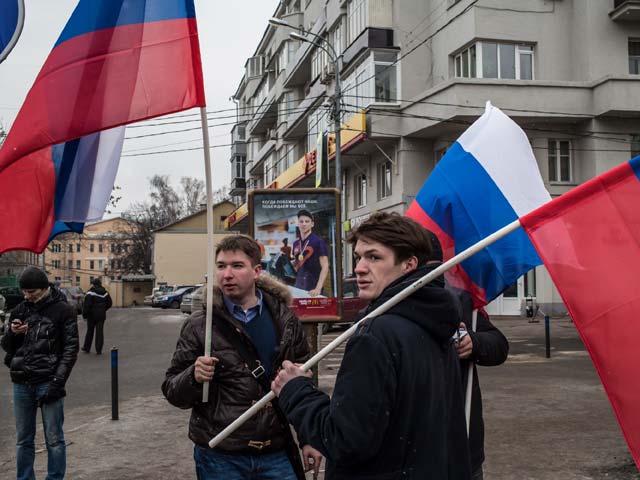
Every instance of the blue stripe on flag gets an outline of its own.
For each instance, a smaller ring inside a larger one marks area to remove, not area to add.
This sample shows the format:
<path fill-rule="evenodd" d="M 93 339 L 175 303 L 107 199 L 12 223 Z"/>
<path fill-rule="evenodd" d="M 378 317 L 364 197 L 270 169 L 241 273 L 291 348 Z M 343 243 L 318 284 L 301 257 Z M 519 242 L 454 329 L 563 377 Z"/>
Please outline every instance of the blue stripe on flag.
<path fill-rule="evenodd" d="M 75 37 L 95 31 L 142 23 L 191 18 L 195 18 L 195 9 L 193 0 L 81 0 L 61 34 L 55 46 Z"/>
<path fill-rule="evenodd" d="M 639 180 L 640 180 L 640 156 L 638 156 L 634 158 L 629 162 L 631 166 Z"/>

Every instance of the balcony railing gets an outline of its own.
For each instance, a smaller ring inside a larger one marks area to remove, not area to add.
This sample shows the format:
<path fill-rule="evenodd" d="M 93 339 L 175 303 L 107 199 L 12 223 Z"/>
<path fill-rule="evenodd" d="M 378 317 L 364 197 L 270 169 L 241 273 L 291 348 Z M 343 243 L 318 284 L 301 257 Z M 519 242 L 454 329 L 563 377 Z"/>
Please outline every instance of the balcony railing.
<path fill-rule="evenodd" d="M 246 124 L 242 123 L 244 124 L 236 124 L 232 129 L 231 133 L 232 139 L 232 143 L 241 142 L 245 142 L 246 140 Z"/>
<path fill-rule="evenodd" d="M 609 14 L 610 18 L 615 21 L 640 21 L 640 0 L 614 0 L 613 4 L 614 8 Z"/>

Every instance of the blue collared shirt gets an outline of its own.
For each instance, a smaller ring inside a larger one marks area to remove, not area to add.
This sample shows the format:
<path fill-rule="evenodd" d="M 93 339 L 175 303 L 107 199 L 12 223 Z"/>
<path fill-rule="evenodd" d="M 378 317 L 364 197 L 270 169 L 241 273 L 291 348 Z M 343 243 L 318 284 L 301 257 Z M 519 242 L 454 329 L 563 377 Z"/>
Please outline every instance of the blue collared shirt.
<path fill-rule="evenodd" d="M 256 289 L 256 294 L 258 301 L 256 305 L 245 311 L 242 307 L 232 302 L 228 297 L 223 295 L 223 299 L 226 307 L 229 312 L 234 318 L 243 323 L 247 324 L 257 317 L 262 314 L 263 302 L 263 297 L 262 292 L 258 289 Z"/>

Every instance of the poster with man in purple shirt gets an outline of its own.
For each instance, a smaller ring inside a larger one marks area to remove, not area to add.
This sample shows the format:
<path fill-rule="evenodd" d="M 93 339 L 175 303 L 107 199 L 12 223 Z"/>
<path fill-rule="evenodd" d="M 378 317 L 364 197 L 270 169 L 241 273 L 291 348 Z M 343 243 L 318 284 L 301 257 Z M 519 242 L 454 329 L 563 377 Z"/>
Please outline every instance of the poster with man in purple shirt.
<path fill-rule="evenodd" d="M 250 191 L 249 211 L 250 235 L 264 247 L 262 262 L 263 270 L 289 286 L 293 299 L 292 308 L 298 316 L 312 318 L 337 316 L 338 269 L 337 264 L 339 243 L 336 239 L 339 223 L 337 190 L 333 189 L 290 189 L 282 190 L 270 189 Z M 292 246 L 284 249 L 283 244 Z"/>

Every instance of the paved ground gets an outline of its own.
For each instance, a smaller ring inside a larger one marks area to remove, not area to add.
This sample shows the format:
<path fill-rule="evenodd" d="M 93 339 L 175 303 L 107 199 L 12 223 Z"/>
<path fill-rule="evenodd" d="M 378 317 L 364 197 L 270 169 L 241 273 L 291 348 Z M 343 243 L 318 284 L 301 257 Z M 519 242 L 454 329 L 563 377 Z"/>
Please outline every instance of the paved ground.
<path fill-rule="evenodd" d="M 592 479 L 640 480 L 598 378 L 571 322 L 566 319 L 552 320 L 552 359 L 544 359 L 544 332 L 542 323 L 531 324 L 523 319 L 502 319 L 495 322 L 505 333 L 511 342 L 511 354 L 507 363 L 501 367 L 483 368 L 480 373 L 485 407 L 487 461 L 485 467 L 487 479 L 585 480 Z M 194 478 L 191 446 L 186 436 L 188 412 L 171 407 L 161 396 L 159 388 L 184 316 L 172 311 L 140 308 L 110 311 L 106 329 L 108 346 L 117 345 L 120 351 L 120 421 L 111 421 L 109 378 L 109 355 L 82 355 L 70 379 L 66 404 L 66 435 L 68 443 L 68 479 L 110 480 Z M 6 368 L 0 370 L 0 479 L 14 479 L 14 430 L 11 408 L 11 385 Z M 340 361 L 341 350 L 324 359 L 320 373 L 320 387 L 330 392 Z M 38 478 L 45 478 L 46 451 L 39 431 L 37 463 Z M 325 344 L 339 332 L 332 332 L 321 340 Z M 81 335 L 84 333 L 84 322 L 80 322 Z"/>

